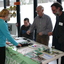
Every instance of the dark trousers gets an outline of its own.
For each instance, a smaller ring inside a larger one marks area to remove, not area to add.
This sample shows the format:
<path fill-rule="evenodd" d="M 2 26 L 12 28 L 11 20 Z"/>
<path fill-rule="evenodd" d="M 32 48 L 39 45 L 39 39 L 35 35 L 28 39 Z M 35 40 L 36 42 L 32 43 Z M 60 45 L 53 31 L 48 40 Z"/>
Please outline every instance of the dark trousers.
<path fill-rule="evenodd" d="M 5 47 L 0 47 L 0 64 L 5 64 Z"/>
<path fill-rule="evenodd" d="M 37 42 L 48 46 L 49 38 L 49 36 L 47 35 L 43 35 L 41 36 L 37 34 L 36 40 Z"/>
<path fill-rule="evenodd" d="M 58 40 L 59 40 L 56 36 L 55 34 L 53 37 L 52 46 L 55 46 L 55 49 L 57 49 L 64 52 L 64 43 L 61 43 L 61 40 L 59 44 L 59 42 Z M 61 64 L 64 64 L 64 55 L 61 59 Z M 58 63 L 57 62 L 57 64 L 58 64 Z"/>

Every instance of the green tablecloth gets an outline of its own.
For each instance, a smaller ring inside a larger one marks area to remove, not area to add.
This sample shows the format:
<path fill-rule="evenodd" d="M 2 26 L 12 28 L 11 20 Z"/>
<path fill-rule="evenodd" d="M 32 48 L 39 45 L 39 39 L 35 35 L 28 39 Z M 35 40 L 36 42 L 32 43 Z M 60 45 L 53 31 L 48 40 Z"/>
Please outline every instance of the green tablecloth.
<path fill-rule="evenodd" d="M 40 64 L 40 62 L 36 61 L 33 60 L 21 54 L 16 51 L 15 51 L 10 48 L 6 48 L 6 64 Z"/>

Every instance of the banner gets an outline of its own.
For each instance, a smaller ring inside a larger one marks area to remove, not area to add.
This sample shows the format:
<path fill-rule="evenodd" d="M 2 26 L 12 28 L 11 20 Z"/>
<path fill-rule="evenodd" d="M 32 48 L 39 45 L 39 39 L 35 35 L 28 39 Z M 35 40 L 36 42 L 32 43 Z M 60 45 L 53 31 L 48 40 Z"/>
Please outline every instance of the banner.
<path fill-rule="evenodd" d="M 25 56 L 21 54 L 16 51 L 15 51 L 10 48 L 6 48 L 6 64 L 41 64 L 37 61 L 35 61 L 31 59 L 30 58 Z"/>

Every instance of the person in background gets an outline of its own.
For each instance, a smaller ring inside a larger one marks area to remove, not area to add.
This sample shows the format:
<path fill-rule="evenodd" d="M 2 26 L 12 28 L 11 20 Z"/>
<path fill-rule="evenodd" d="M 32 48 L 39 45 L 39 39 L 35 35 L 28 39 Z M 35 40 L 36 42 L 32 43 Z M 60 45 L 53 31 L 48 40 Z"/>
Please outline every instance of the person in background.
<path fill-rule="evenodd" d="M 40 43 L 48 46 L 49 39 L 48 32 L 51 32 L 52 30 L 52 24 L 51 19 L 48 15 L 44 14 L 44 9 L 41 5 L 37 7 L 36 8 L 36 13 L 39 15 L 36 16 L 32 25 L 27 32 L 27 34 L 30 34 L 35 28 L 37 30 L 36 41 Z"/>
<path fill-rule="evenodd" d="M 28 29 L 29 29 L 31 25 L 28 18 L 25 18 L 24 21 L 24 25 L 21 26 L 20 31 L 20 37 L 24 37 L 28 38 L 32 40 L 33 38 L 33 32 L 28 35 L 27 33 L 26 33 Z"/>
<path fill-rule="evenodd" d="M 9 11 L 7 9 L 3 9 L 0 13 L 0 64 L 5 64 L 5 58 L 6 52 L 5 54 L 6 48 L 6 39 L 16 46 L 22 46 L 16 42 L 11 36 L 8 29 L 7 23 L 4 21 L 8 21 L 6 20 L 9 19 L 10 15 L 9 17 Z"/>
<path fill-rule="evenodd" d="M 52 4 L 51 7 L 53 14 L 57 15 L 56 16 L 56 22 L 53 32 L 48 32 L 50 33 L 48 34 L 53 36 L 52 42 L 52 46 L 56 46 L 54 47 L 59 50 L 64 52 L 64 12 L 63 10 L 62 12 L 63 8 L 59 2 L 56 2 Z M 62 57 L 61 64 L 64 64 L 64 57 Z"/>

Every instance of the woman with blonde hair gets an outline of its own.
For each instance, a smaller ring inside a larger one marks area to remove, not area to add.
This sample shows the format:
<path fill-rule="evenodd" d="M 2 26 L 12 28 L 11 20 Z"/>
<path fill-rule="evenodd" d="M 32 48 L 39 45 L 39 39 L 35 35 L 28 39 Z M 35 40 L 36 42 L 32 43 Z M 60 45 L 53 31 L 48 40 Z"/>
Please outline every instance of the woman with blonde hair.
<path fill-rule="evenodd" d="M 4 21 L 7 21 L 9 18 L 9 11 L 7 9 L 3 9 L 0 13 L 0 64 L 5 64 L 5 49 L 6 43 L 6 39 L 16 46 L 22 46 L 19 44 L 12 38 L 8 29 L 7 23 Z"/>

